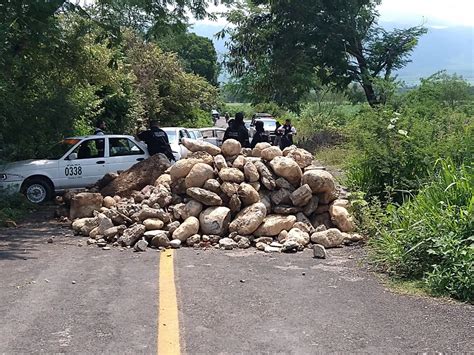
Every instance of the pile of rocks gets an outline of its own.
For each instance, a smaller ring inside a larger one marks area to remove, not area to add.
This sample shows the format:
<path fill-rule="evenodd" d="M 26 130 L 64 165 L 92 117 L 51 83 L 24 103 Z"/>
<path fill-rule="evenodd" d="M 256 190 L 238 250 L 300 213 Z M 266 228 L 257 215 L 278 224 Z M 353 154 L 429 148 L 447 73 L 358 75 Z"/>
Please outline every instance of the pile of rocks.
<path fill-rule="evenodd" d="M 109 243 L 115 246 L 132 247 L 139 251 L 145 251 L 147 247 L 162 248 L 186 246 L 203 248 L 212 247 L 227 249 L 255 247 L 265 252 L 293 252 L 318 244 L 318 255 L 325 248 L 336 247 L 349 242 L 359 241 L 361 237 L 353 233 L 355 226 L 348 210 L 348 201 L 339 197 L 339 193 L 333 176 L 323 168 L 313 165 L 313 156 L 308 152 L 294 146 L 282 150 L 267 143 L 259 143 L 254 149 L 242 148 L 238 140 L 228 140 L 219 148 L 206 142 L 184 139 L 183 143 L 192 154 L 170 166 L 165 156 L 159 155 L 153 157 L 155 164 L 166 170 L 155 179 L 153 184 L 123 195 L 104 196 L 114 191 L 106 186 L 102 190 L 109 193 L 85 192 L 76 194 L 70 198 L 70 213 L 73 228 L 77 233 L 88 237 L 88 243 L 108 248 Z M 146 167 L 146 161 L 139 163 Z"/>

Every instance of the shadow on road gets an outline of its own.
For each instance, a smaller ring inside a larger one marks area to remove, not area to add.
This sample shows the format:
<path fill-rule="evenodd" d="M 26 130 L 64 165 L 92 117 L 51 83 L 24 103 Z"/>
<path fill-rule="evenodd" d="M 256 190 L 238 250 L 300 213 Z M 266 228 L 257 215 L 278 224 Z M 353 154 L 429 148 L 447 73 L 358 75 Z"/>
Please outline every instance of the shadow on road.
<path fill-rule="evenodd" d="M 46 243 L 49 238 L 63 234 L 61 225 L 52 219 L 52 209 L 48 208 L 47 209 L 31 215 L 25 220 L 19 223 L 18 228 L 0 228 L 0 260 L 37 259 L 34 255 L 38 250 L 39 245 Z"/>

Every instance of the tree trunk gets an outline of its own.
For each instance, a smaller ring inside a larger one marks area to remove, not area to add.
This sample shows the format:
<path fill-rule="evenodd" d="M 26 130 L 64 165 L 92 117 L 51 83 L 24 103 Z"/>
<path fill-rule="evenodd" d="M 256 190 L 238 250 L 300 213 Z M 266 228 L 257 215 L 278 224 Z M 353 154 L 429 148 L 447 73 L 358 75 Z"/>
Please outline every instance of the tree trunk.
<path fill-rule="evenodd" d="M 370 80 L 365 80 L 363 78 L 361 84 L 363 88 L 368 102 L 371 107 L 375 107 L 379 105 L 380 101 L 375 94 L 373 87 L 373 86 Z"/>

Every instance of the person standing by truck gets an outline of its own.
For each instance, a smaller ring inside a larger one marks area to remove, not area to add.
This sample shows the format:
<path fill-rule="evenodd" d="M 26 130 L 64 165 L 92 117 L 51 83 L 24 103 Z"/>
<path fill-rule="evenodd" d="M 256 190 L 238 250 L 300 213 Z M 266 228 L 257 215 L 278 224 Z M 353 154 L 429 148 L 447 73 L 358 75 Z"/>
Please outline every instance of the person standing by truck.
<path fill-rule="evenodd" d="M 278 128 L 278 130 L 282 135 L 280 141 L 280 147 L 282 150 L 287 147 L 293 145 L 293 137 L 296 133 L 296 129 L 291 124 L 291 122 L 288 118 L 285 122 L 285 125 L 282 126 Z"/>
<path fill-rule="evenodd" d="M 249 134 L 247 129 L 244 123 L 244 115 L 241 111 L 235 114 L 235 119 L 229 121 L 229 126 L 226 130 L 224 135 L 223 140 L 224 141 L 228 139 L 234 139 L 240 142 L 242 147 L 247 148 L 250 146 L 249 138 Z"/>
<path fill-rule="evenodd" d="M 148 150 L 150 156 L 161 153 L 167 156 L 170 161 L 174 161 L 175 159 L 169 141 L 168 137 L 166 132 L 159 127 L 159 122 L 153 119 L 150 123 L 150 129 L 142 132 L 137 135 L 139 139 L 147 144 Z"/>

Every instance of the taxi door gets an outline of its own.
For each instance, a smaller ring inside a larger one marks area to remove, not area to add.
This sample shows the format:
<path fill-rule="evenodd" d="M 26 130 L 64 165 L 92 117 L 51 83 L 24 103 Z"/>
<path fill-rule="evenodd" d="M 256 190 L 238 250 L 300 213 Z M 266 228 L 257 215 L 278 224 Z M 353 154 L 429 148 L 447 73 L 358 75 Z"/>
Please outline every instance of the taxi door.
<path fill-rule="evenodd" d="M 105 175 L 106 171 L 106 160 L 105 155 L 106 141 L 105 137 L 98 138 L 86 139 L 78 146 L 74 150 L 67 158 L 60 160 L 59 165 L 58 179 L 55 184 L 57 188 L 61 189 L 72 188 L 83 188 L 92 185 Z"/>
<path fill-rule="evenodd" d="M 123 171 L 128 169 L 135 164 L 146 159 L 148 157 L 146 152 L 142 149 L 133 141 L 126 137 L 109 137 L 108 148 L 108 155 L 106 168 L 106 172 L 112 172 Z"/>

